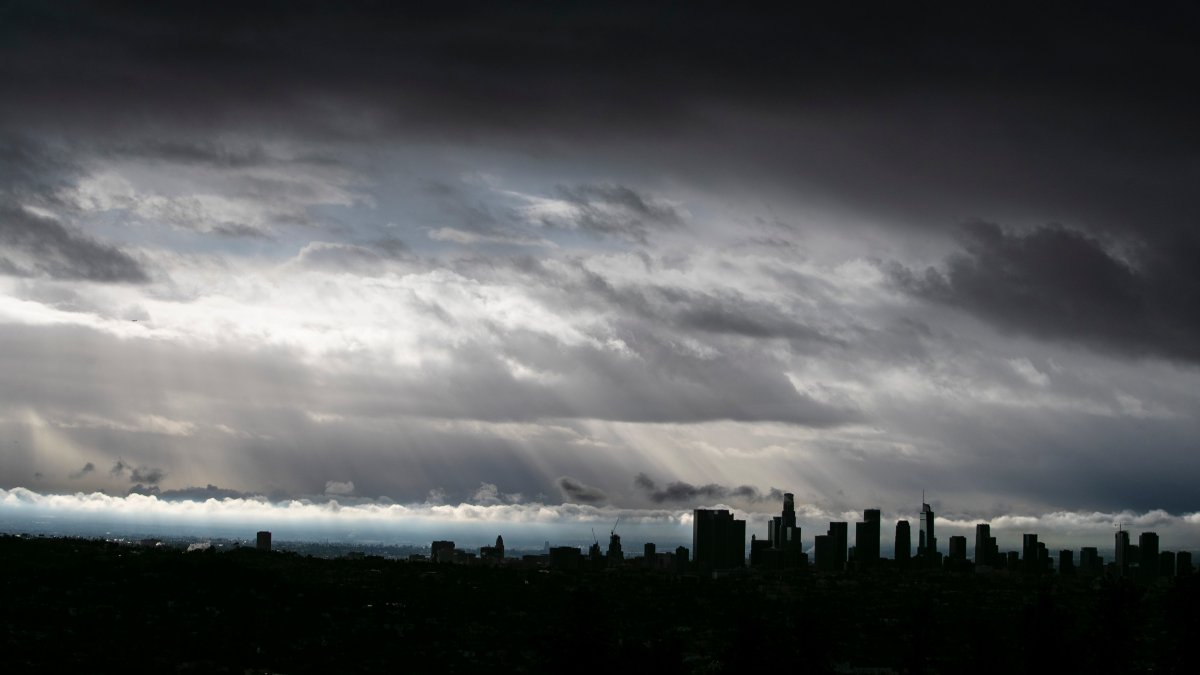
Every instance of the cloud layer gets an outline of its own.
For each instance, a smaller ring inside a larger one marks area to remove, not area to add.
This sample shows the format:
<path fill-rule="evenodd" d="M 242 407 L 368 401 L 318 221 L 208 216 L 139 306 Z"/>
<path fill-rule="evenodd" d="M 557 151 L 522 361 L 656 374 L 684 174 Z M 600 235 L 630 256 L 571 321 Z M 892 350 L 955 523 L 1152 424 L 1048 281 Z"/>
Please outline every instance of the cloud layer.
<path fill-rule="evenodd" d="M 633 509 L 575 504 L 549 505 L 540 503 L 439 505 L 428 503 L 401 504 L 367 501 L 345 503 L 336 499 L 272 502 L 260 496 L 224 496 L 210 486 L 208 490 L 194 489 L 194 497 L 168 499 L 156 494 L 134 494 L 124 497 L 93 494 L 44 495 L 21 488 L 0 491 L 0 518 L 8 524 L 36 528 L 50 517 L 68 522 L 100 519 L 108 527 L 121 522 L 115 535 L 168 534 L 185 527 L 191 536 L 225 536 L 240 529 L 244 539 L 263 527 L 276 528 L 277 538 L 288 539 L 311 536 L 312 532 L 341 532 L 335 539 L 369 538 L 387 543 L 408 542 L 458 535 L 469 538 L 461 542 L 468 547 L 490 543 L 484 532 L 502 532 L 507 541 L 541 545 L 540 537 L 552 533 L 562 538 L 551 544 L 574 543 L 589 537 L 592 528 L 619 520 L 624 538 L 629 542 L 654 541 L 669 543 L 685 542 L 690 536 L 691 511 L 667 509 Z M 1003 551 L 1020 545 L 1022 533 L 1035 532 L 1050 547 L 1098 546 L 1105 557 L 1111 555 L 1112 533 L 1118 525 L 1134 531 L 1157 531 L 1165 550 L 1195 550 L 1200 548 L 1200 513 L 1174 514 L 1159 510 L 1147 512 L 1061 512 L 1003 516 L 990 522 Z M 829 520 L 853 520 L 857 514 L 822 511 L 799 507 L 797 520 L 804 532 L 822 531 Z M 937 526 L 944 537 L 954 533 L 973 533 L 977 521 L 940 518 Z M 750 532 L 766 532 L 766 517 L 737 511 L 738 517 L 750 517 Z M 885 513 L 885 526 L 894 522 L 893 514 Z"/>
<path fill-rule="evenodd" d="M 1005 7 L 930 11 L 909 7 L 767 10 L 573 4 L 552 14 L 481 2 L 418 9 L 175 3 L 147 10 L 15 3 L 0 24 L 0 260 L 0 489 L 154 496 L 156 504 L 186 497 L 430 501 L 508 508 L 680 509 L 721 502 L 762 518 L 787 490 L 814 513 L 914 512 L 925 489 L 946 513 L 995 520 L 1016 513 L 1195 513 L 1200 503 L 1188 478 L 1200 472 L 1197 174 L 1200 62 L 1191 7 Z"/>

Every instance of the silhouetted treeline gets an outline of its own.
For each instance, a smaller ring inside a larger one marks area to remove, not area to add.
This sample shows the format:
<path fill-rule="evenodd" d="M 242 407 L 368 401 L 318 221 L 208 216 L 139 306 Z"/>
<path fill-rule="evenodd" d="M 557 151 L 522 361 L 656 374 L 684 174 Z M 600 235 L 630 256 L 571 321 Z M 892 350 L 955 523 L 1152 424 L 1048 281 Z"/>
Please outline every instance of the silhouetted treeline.
<path fill-rule="evenodd" d="M 1197 575 L 1141 587 L 1125 581 L 961 574 L 935 572 L 901 575 L 887 569 L 830 576 L 798 571 L 709 579 L 629 569 L 601 572 L 563 573 L 531 569 L 402 562 L 374 558 L 330 560 L 251 550 L 185 552 L 73 539 L 0 537 L 0 636 L 0 670 L 7 672 L 99 672 L 394 672 L 433 667 L 439 672 L 609 672 L 702 673 L 751 672 L 764 667 L 819 674 L 869 666 L 908 673 L 1139 672 L 1195 672 L 1190 641 L 1199 633 Z"/>

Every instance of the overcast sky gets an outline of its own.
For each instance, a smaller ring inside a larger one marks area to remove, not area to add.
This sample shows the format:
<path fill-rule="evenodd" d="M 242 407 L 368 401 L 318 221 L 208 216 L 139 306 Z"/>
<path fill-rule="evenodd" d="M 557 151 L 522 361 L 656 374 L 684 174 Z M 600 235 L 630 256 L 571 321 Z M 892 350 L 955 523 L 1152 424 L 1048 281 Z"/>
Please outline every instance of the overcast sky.
<path fill-rule="evenodd" d="M 938 512 L 964 520 L 1079 514 L 1192 514 L 1200 511 L 1200 124 L 1200 19 L 1193 5 L 1080 7 L 918 8 L 908 3 L 775 15 L 748 8 L 601 5 L 522 9 L 485 2 L 373 13 L 293 3 L 172 3 L 135 10 L 78 3 L 0 4 L 0 483 L 5 495 L 83 494 L 338 499 L 341 503 L 565 507 L 675 513 L 721 503 L 747 513 L 778 512 L 780 490 L 821 516 L 878 507 L 895 517 L 916 516 L 923 489 Z M 1200 545 L 1196 521 L 1178 531 Z"/>

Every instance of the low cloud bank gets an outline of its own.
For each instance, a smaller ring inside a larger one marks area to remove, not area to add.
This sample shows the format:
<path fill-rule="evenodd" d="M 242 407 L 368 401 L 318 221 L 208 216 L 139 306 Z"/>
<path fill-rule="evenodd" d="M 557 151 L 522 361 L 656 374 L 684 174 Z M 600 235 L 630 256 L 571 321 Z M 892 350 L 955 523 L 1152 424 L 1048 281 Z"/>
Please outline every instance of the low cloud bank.
<path fill-rule="evenodd" d="M 18 486 L 8 490 L 0 489 L 0 513 L 11 516 L 21 512 L 39 511 L 47 514 L 128 516 L 141 515 L 188 520 L 200 519 L 223 522 L 286 521 L 368 521 L 402 523 L 413 520 L 444 521 L 483 521 L 517 523 L 556 523 L 560 522 L 603 523 L 612 522 L 619 516 L 623 523 L 666 523 L 691 525 L 691 511 L 671 509 L 629 509 L 581 504 L 495 503 L 449 505 L 432 503 L 398 504 L 385 501 L 355 500 L 351 503 L 344 503 L 336 498 L 321 500 L 302 499 L 273 502 L 262 496 L 251 496 L 198 499 L 163 499 L 154 494 L 133 493 L 123 496 L 113 496 L 102 493 L 42 494 Z"/>
<path fill-rule="evenodd" d="M 218 496 L 227 491 L 195 490 L 196 499 L 166 499 L 154 494 L 107 495 L 102 493 L 42 494 L 20 487 L 0 491 L 0 529 L 24 523 L 58 523 L 61 529 L 71 523 L 101 522 L 154 527 L 166 532 L 175 526 L 253 529 L 264 527 L 291 531 L 295 537 L 309 536 L 335 538 L 341 533 L 397 540 L 421 540 L 440 531 L 468 539 L 502 529 L 506 539 L 574 544 L 591 539 L 594 529 L 602 535 L 620 518 L 618 532 L 632 543 L 640 541 L 678 542 L 689 546 L 692 517 L 691 509 L 628 509 L 608 505 L 523 503 L 439 504 L 436 500 L 407 504 L 350 497 L 272 501 L 262 496 Z M 1200 550 L 1200 512 L 1179 514 L 1153 510 L 1145 512 L 1082 512 L 1058 511 L 1033 515 L 1006 515 L 991 519 L 937 518 L 939 546 L 944 549 L 951 534 L 965 534 L 970 542 L 976 523 L 989 521 L 1003 551 L 1018 547 L 1023 533 L 1035 533 L 1053 549 L 1093 545 L 1104 551 L 1112 547 L 1113 533 L 1120 526 L 1134 533 L 1156 531 L 1165 550 Z M 825 531 L 829 520 L 856 521 L 859 514 L 828 512 L 812 505 L 798 504 L 797 513 L 805 541 Z M 747 533 L 763 536 L 770 514 L 747 513 L 733 508 L 738 517 L 748 519 Z M 890 550 L 895 519 L 906 518 L 916 527 L 916 520 L 911 514 L 884 514 L 883 549 Z"/>

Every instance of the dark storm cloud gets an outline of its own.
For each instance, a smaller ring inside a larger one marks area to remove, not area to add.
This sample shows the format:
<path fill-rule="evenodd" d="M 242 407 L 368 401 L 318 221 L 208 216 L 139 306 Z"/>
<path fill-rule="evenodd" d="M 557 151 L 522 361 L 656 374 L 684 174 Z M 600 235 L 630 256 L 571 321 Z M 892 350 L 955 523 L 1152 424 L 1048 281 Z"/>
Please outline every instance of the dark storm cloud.
<path fill-rule="evenodd" d="M 153 484 L 147 485 L 139 483 L 130 488 L 128 494 L 152 495 L 162 500 L 173 501 L 191 501 L 202 502 L 211 499 L 219 500 L 249 498 L 257 496 L 235 490 L 219 487 L 210 483 L 203 487 L 191 486 L 178 489 L 168 489 L 164 490 Z"/>
<path fill-rule="evenodd" d="M 773 487 L 765 494 L 753 486 L 745 485 L 730 487 L 713 483 L 701 485 L 695 485 L 681 481 L 673 481 L 661 487 L 652 479 L 644 473 L 639 473 L 634 480 L 634 485 L 642 491 L 655 503 L 697 503 L 725 499 L 737 499 L 750 502 L 782 501 L 783 492 Z"/>
<path fill-rule="evenodd" d="M 144 283 L 150 278 L 141 263 L 127 253 L 114 246 L 99 241 L 78 230 L 69 227 L 51 218 L 36 215 L 18 207 L 0 203 L 0 245 L 7 251 L 0 254 L 0 273 L 16 276 L 33 276 L 42 275 L 60 279 L 84 280 L 111 283 Z"/>
<path fill-rule="evenodd" d="M 643 423 L 623 449 L 679 460 L 660 438 L 686 443 L 698 423 L 740 428 L 722 468 L 761 465 L 826 486 L 915 494 L 929 480 L 963 490 L 1083 503 L 1195 508 L 1194 381 L 1115 354 L 1196 360 L 1200 91 L 1195 6 L 807 7 L 784 13 L 754 7 L 596 6 L 526 7 L 486 3 L 431 7 L 191 3 L 125 6 L 6 3 L 0 33 L 0 204 L 25 219 L 0 231 L 0 262 L 21 298 L 111 316 L 94 295 L 146 296 L 177 321 L 153 341 L 70 327 L 0 326 L 0 412 L 32 410 L 74 445 L 59 450 L 58 477 L 78 466 L 77 448 L 98 449 L 97 465 L 124 456 L 116 475 L 217 483 L 318 494 L 331 478 L 353 483 L 357 494 L 425 495 L 433 485 L 465 497 L 484 479 L 507 494 L 569 493 L 558 477 L 585 476 L 596 488 L 572 479 L 571 490 L 616 493 L 629 474 L 610 453 L 562 450 L 602 441 L 570 430 Z M 416 300 L 397 333 L 419 339 L 412 355 L 370 345 L 393 326 L 336 335 L 341 307 L 300 307 L 266 289 L 296 279 L 338 285 L 303 268 L 380 277 L 399 286 L 426 273 L 439 285 L 457 273 L 471 285 L 466 302 L 444 285 Z M 103 236 L 137 237 L 156 265 L 204 266 L 172 228 L 219 234 L 202 252 L 235 261 L 236 288 L 208 288 L 201 271 L 174 287 L 102 288 L 54 281 L 149 273 L 137 256 L 86 227 L 112 232 L 125 215 L 138 226 Z M 829 270 L 849 257 L 899 257 L 894 279 L 926 302 L 913 309 L 860 278 L 840 289 L 780 281 L 797 262 Z M 775 500 L 775 496 L 698 469 L 663 485 L 639 475 L 642 500 Z M 758 242 L 779 270 L 689 267 L 688 253 L 653 252 L 655 243 L 712 251 L 730 236 Z M 543 258 L 422 259 L 384 231 L 411 241 L 533 247 Z M 1060 221 L 1066 226 L 1009 230 L 978 224 L 964 230 L 960 253 L 929 273 L 909 269 L 957 223 L 972 217 L 1019 225 Z M 962 312 L 1046 342 L 1031 345 L 986 334 Z M 72 203 L 72 189 L 105 176 L 125 180 L 132 190 L 95 180 L 96 203 Z M 546 202 L 560 218 L 539 229 L 519 206 Z M 5 475 L 32 476 L 34 462 L 0 452 Z M 249 271 L 305 248 L 296 260 L 257 282 Z M 155 416 L 190 430 L 178 436 L 143 431 Z M 1104 394 L 1062 387 L 1075 368 Z M 1023 359 L 1041 384 L 1024 382 L 1010 362 Z M 429 181 L 416 200 L 396 183 Z M 963 367 L 996 353 L 997 369 Z M 635 247 L 645 266 L 621 258 Z M 453 338 L 426 327 L 455 326 Z M 1132 470 L 1120 459 L 1140 449 Z M 267 316 L 261 331 L 243 322 Z"/>
<path fill-rule="evenodd" d="M 356 153 L 385 141 L 432 138 L 484 148 L 505 147 L 544 158 L 563 157 L 692 180 L 701 186 L 754 185 L 764 195 L 848 209 L 916 227 L 939 227 L 971 217 L 998 218 L 1016 212 L 1041 219 L 1077 220 L 1097 229 L 1178 231 L 1197 221 L 1195 152 L 1200 142 L 1200 46 L 1191 38 L 1199 10 L 1183 3 L 1147 8 L 1006 3 L 997 7 L 827 6 L 790 10 L 716 6 L 677 11 L 674 7 L 577 3 L 554 10 L 489 3 L 453 3 L 432 8 L 330 5 L 173 3 L 149 8 L 78 5 L 66 13 L 36 2 L 9 6 L 0 34 L 0 124 L 101 137 L 114 128 L 126 135 L 190 137 L 145 141 L 145 152 L 180 161 L 239 167 L 262 158 L 253 150 L 231 150 L 189 138 L 231 129 L 353 140 Z M 600 196 L 642 217 L 583 221 L 598 232 L 638 240 L 650 222 L 672 221 L 672 214 L 616 187 L 565 190 L 563 196 L 587 205 Z M 475 204 L 463 218 L 484 224 L 496 214 Z"/>
<path fill-rule="evenodd" d="M 730 96 L 753 103 L 816 99 L 841 91 L 916 82 L 1031 83 L 1069 83 L 1073 88 L 1102 89 L 1142 68 L 1156 67 L 1164 80 L 1187 73 L 1195 47 L 1187 28 L 1196 10 L 1180 4 L 1137 12 L 1118 6 L 1091 9 L 1010 5 L 1001 8 L 815 7 L 783 12 L 723 5 L 680 12 L 675 7 L 628 3 L 578 3 L 549 12 L 543 8 L 466 1 L 419 8 L 324 4 L 192 2 L 150 7 L 81 4 L 67 13 L 41 3 L 18 3 L 7 8 L 2 36 L 5 92 L 20 95 L 9 100 L 66 115 L 79 97 L 106 106 L 89 114 L 169 111 L 197 119 L 267 105 L 280 112 L 319 92 L 334 99 L 365 99 L 394 106 L 397 120 L 478 124 L 486 116 L 495 127 L 543 126 L 548 119 L 598 126 L 596 120 L 661 128 L 691 106 Z M 1113 31 L 1127 38 L 1114 46 Z"/>
<path fill-rule="evenodd" d="M 14 209 L 18 203 L 41 207 L 63 207 L 57 193 L 71 185 L 81 174 L 81 169 L 77 164 L 73 149 L 67 146 L 42 142 L 23 134 L 0 130 L 0 203 Z"/>
<path fill-rule="evenodd" d="M 936 436 L 928 441 L 965 450 L 941 455 L 936 462 L 925 458 L 858 450 L 853 480 L 842 479 L 860 495 L 886 490 L 908 496 L 906 500 L 915 505 L 922 490 L 957 508 L 988 508 L 988 501 L 996 502 L 991 513 L 1012 512 L 1004 503 L 1072 504 L 1081 509 L 1167 509 L 1188 512 L 1197 510 L 1192 476 L 1200 469 L 1200 454 L 1195 451 L 1200 422 L 1190 411 L 1175 417 L 1131 420 L 1127 417 L 1060 409 L 1033 415 L 1028 407 L 1000 406 L 982 413 L 973 410 L 947 415 L 938 420 Z M 878 413 L 887 418 L 894 438 L 919 437 L 932 427 L 927 411 L 884 409 Z M 821 440 L 822 454 L 845 457 L 848 449 Z M 1188 391 L 1184 410 L 1195 410 L 1195 395 Z M 853 510 L 853 500 L 842 504 Z"/>
<path fill-rule="evenodd" d="M 647 491 L 652 491 L 656 489 L 656 482 L 644 473 L 639 473 L 635 476 L 634 483 L 635 487 Z"/>
<path fill-rule="evenodd" d="M 100 145 L 100 152 L 107 157 L 127 158 L 186 165 L 197 165 L 225 169 L 237 169 L 278 164 L 282 163 L 259 145 L 232 146 L 209 141 L 192 141 L 176 139 L 152 139 L 131 142 L 107 142 Z"/>
<path fill-rule="evenodd" d="M 557 485 L 563 496 L 564 500 L 575 503 L 592 504 L 604 502 L 609 498 L 603 490 L 586 484 L 573 478 L 565 476 L 558 479 Z"/>
<path fill-rule="evenodd" d="M 128 475 L 129 482 L 139 484 L 157 484 L 166 476 L 166 472 L 160 468 L 149 466 L 135 466 L 128 463 L 123 460 L 117 460 L 110 470 L 110 475 L 120 477 Z"/>
<path fill-rule="evenodd" d="M 1182 237 L 1154 242 L 1117 242 L 1109 246 L 1093 236 L 1057 225 L 1041 226 L 1024 233 L 1008 231 L 993 223 L 973 222 L 962 227 L 960 240 L 962 251 L 946 261 L 945 270 L 931 268 L 921 274 L 902 267 L 893 267 L 893 278 L 905 289 L 927 299 L 960 307 L 999 327 L 1047 339 L 1064 340 L 1131 355 L 1149 355 L 1192 361 L 1200 360 L 1200 267 L 1200 239 Z M 1114 247 L 1126 243 L 1124 252 Z"/>
<path fill-rule="evenodd" d="M 71 473 L 69 477 L 73 479 L 78 479 L 94 472 L 95 470 L 95 466 L 92 462 L 88 462 L 77 471 Z"/>
<path fill-rule="evenodd" d="M 130 472 L 130 478 L 131 482 L 139 483 L 156 484 L 162 481 L 165 476 L 165 472 L 161 469 L 154 467 L 135 467 Z"/>

